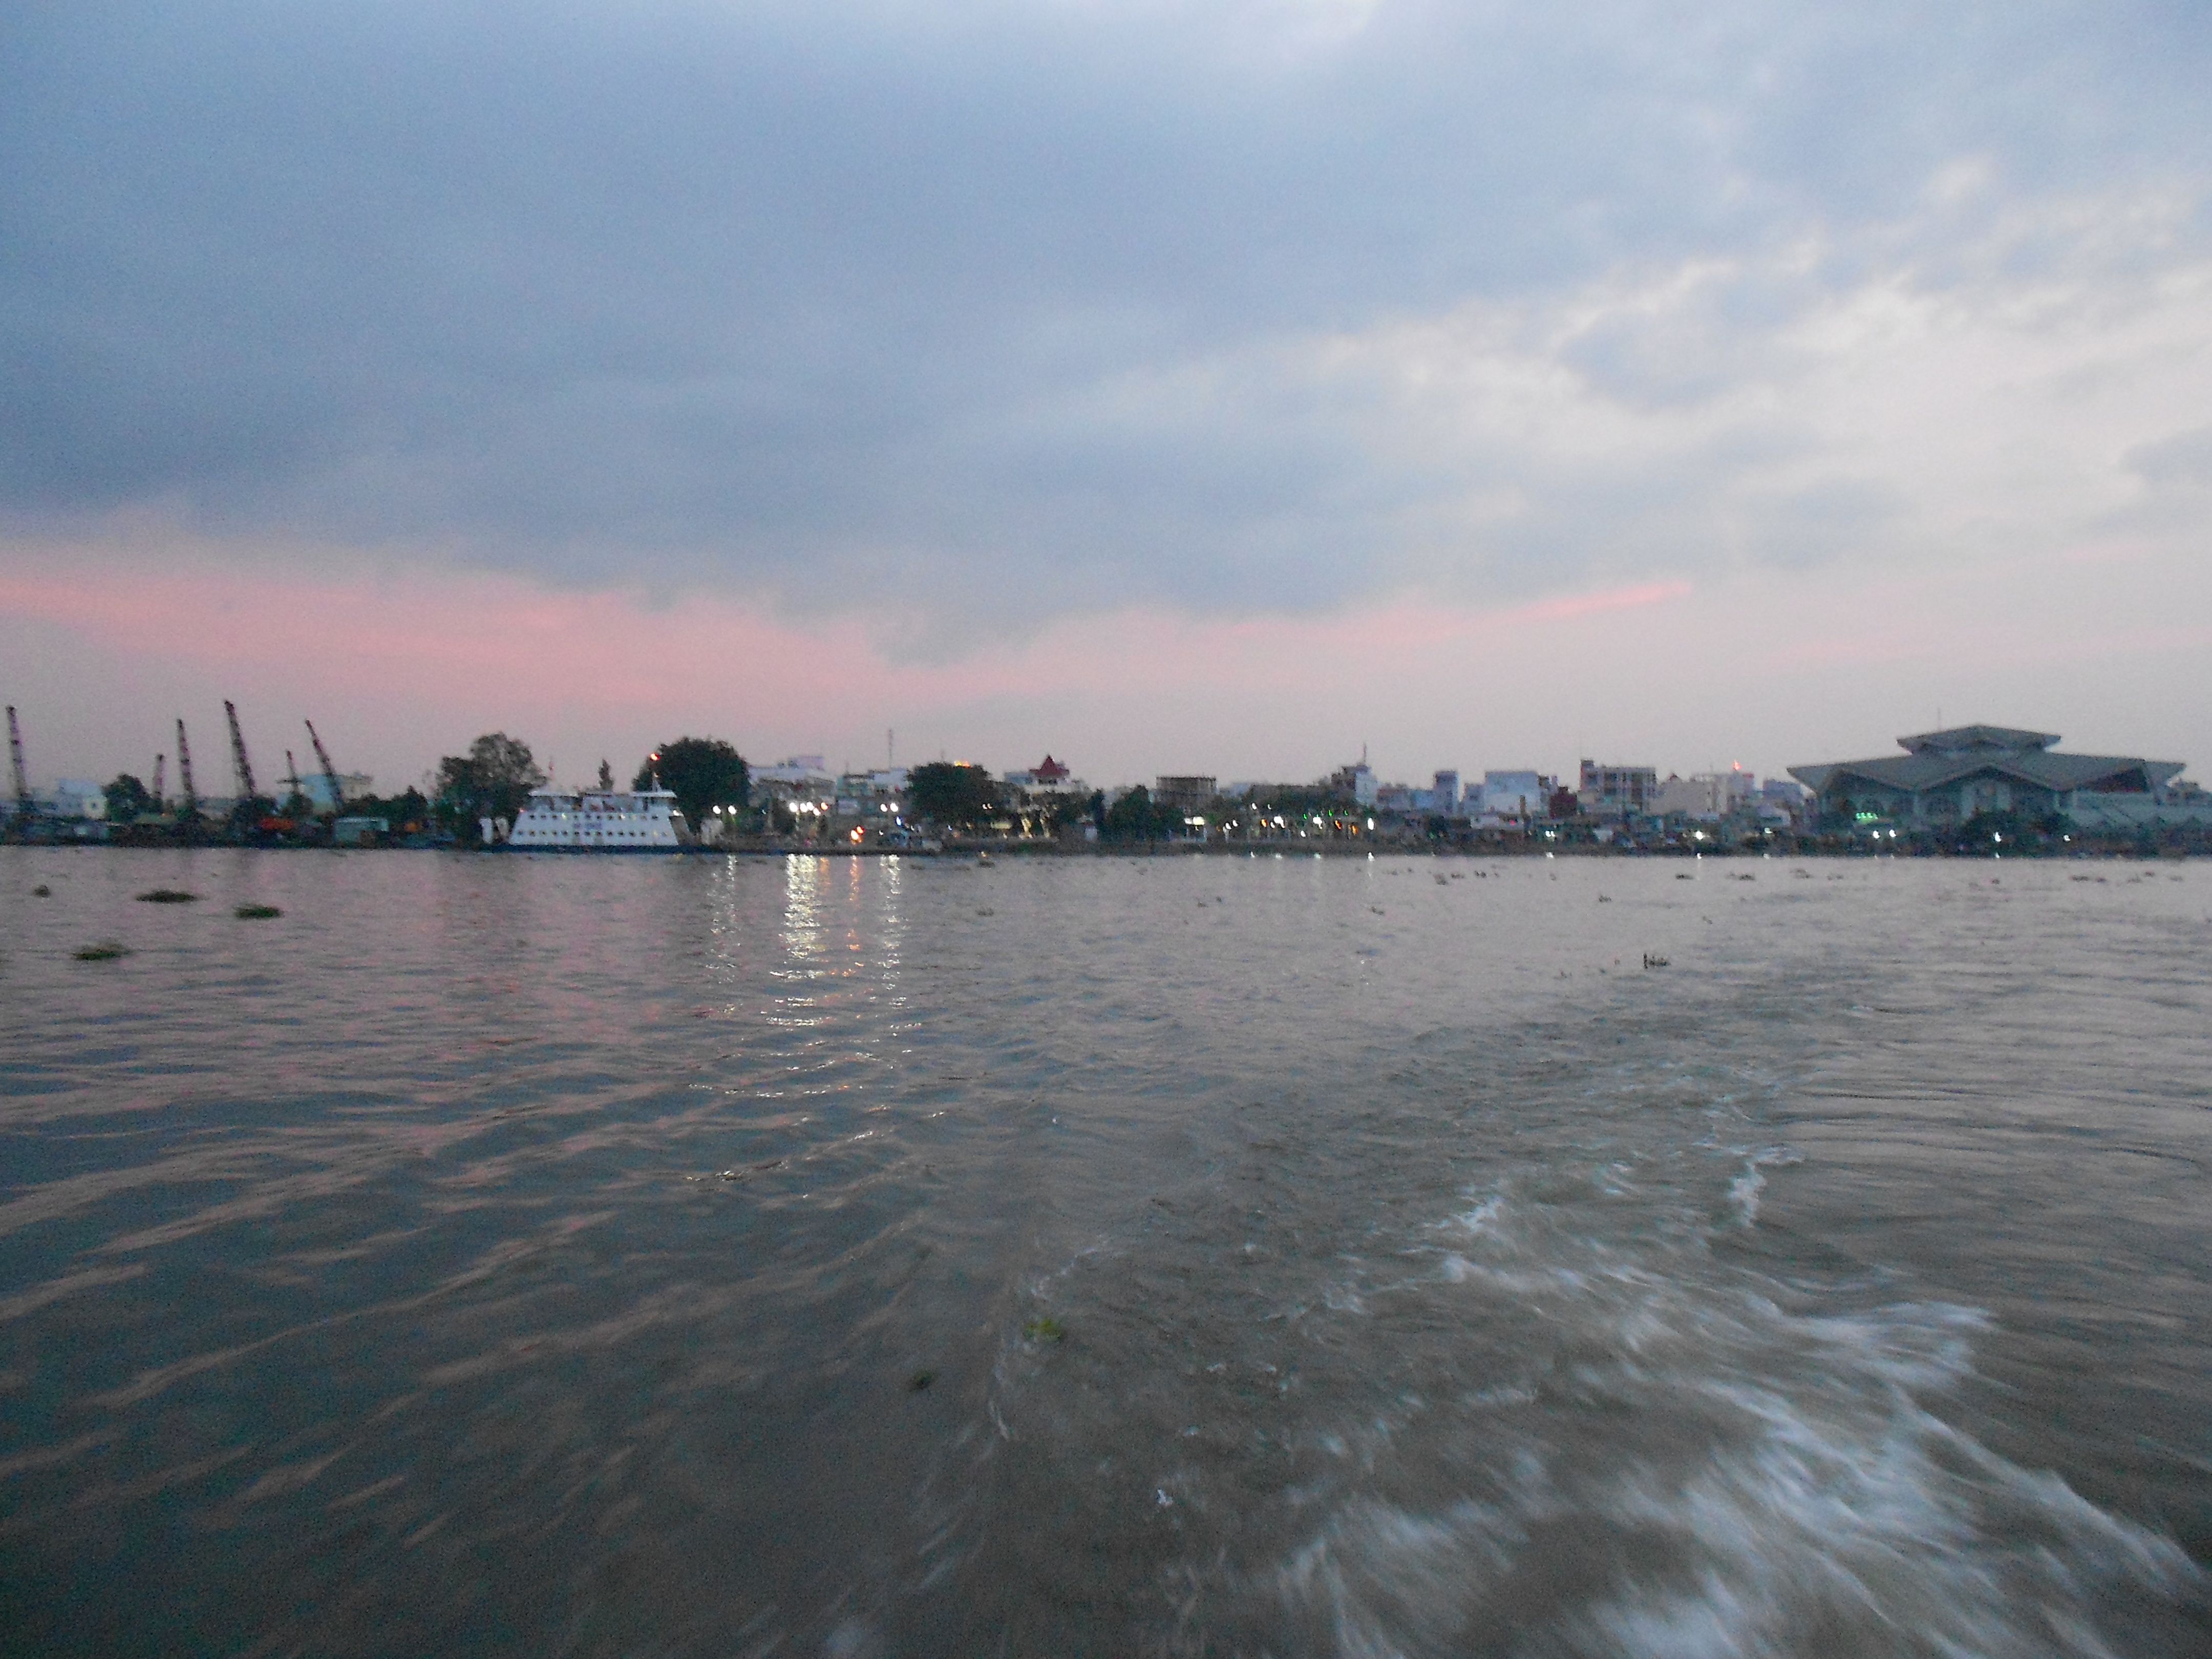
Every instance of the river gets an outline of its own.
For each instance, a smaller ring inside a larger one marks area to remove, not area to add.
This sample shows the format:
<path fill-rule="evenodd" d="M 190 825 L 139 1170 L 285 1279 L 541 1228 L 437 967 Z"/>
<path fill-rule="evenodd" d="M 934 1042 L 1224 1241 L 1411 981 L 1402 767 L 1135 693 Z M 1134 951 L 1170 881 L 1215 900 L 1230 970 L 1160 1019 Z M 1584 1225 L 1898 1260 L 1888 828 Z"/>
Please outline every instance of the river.
<path fill-rule="evenodd" d="M 0 1599 L 9 1650 L 53 1654 L 1647 1656 L 2179 1656 L 2212 1648 L 2212 868 L 2180 863 L 1244 858 L 775 860 L 0 848 Z"/>

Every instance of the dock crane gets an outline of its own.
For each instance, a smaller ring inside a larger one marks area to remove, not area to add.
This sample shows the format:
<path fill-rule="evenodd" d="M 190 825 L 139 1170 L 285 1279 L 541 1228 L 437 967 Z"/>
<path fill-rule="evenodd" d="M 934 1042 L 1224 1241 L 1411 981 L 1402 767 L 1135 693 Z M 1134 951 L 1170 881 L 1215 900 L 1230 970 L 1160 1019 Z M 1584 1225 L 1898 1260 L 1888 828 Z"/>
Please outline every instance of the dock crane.
<path fill-rule="evenodd" d="M 234 773 L 240 807 L 249 813 L 259 793 L 254 778 L 234 704 L 226 699 L 224 705 L 232 748 Z"/>
<path fill-rule="evenodd" d="M 306 720 L 305 725 L 330 793 L 330 808 L 334 819 L 343 813 L 344 801 L 340 779 L 325 749 L 310 720 Z"/>
<path fill-rule="evenodd" d="M 16 710 L 11 704 L 6 708 L 14 797 L 15 828 L 19 835 L 27 832 L 33 811 Z"/>
<path fill-rule="evenodd" d="M 166 753 L 157 753 L 152 776 L 151 797 L 154 810 L 157 814 L 165 809 Z"/>
<path fill-rule="evenodd" d="M 301 781 L 298 775 L 294 752 L 289 747 L 285 751 L 287 764 L 287 771 L 284 781 L 287 786 L 288 793 L 284 799 L 288 801 L 301 793 Z"/>
<path fill-rule="evenodd" d="M 199 815 L 199 800 L 195 786 L 185 724 L 179 716 L 176 721 L 177 745 L 182 795 L 179 821 L 188 828 L 197 825 Z"/>

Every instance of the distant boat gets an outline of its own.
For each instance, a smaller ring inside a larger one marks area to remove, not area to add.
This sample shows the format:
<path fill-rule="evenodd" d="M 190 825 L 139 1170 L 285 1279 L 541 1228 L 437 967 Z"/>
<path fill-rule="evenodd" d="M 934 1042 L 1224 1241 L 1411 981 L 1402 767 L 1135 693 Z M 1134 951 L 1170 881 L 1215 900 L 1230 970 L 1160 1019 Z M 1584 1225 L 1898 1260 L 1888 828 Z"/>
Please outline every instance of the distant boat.
<path fill-rule="evenodd" d="M 548 787 L 535 790 L 502 840 L 488 834 L 485 845 L 496 850 L 577 853 L 678 853 L 694 843 L 673 792 L 658 788 L 625 791 L 605 789 L 562 790 Z"/>

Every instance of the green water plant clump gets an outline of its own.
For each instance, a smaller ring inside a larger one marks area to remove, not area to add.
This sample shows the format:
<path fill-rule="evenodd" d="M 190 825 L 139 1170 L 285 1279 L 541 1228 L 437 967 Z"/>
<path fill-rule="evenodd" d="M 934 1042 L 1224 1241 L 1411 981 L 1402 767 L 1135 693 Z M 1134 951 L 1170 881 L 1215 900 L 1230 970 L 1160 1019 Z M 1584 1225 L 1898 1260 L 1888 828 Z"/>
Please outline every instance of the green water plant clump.
<path fill-rule="evenodd" d="M 114 960 L 131 955 L 129 949 L 118 942 L 107 941 L 85 946 L 74 952 L 75 960 L 88 962 Z"/>
<path fill-rule="evenodd" d="M 1043 1316 L 1027 1322 L 1022 1329 L 1024 1338 L 1033 1342 L 1058 1343 L 1065 1341 L 1066 1329 L 1058 1319 L 1050 1316 Z"/>
<path fill-rule="evenodd" d="M 278 906 L 263 903 L 245 903 L 236 906 L 234 914 L 238 920 L 262 920 L 279 918 L 283 913 Z"/>
<path fill-rule="evenodd" d="M 137 902 L 164 904 L 198 902 L 200 896 L 186 890 L 163 887 L 158 887 L 136 895 Z"/>

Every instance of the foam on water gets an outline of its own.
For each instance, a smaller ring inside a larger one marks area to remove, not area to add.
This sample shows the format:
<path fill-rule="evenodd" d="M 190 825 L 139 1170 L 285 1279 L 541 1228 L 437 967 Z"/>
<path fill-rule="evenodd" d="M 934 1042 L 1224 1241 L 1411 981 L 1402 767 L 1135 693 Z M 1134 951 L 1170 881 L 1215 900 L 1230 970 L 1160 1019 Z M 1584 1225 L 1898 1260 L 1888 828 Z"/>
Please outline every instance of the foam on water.
<path fill-rule="evenodd" d="M 1717 1274 L 1680 1249 L 1636 1257 L 1612 1242 L 1568 1236 L 1537 1207 L 1494 1194 L 1450 1223 L 1462 1248 L 1443 1254 L 1435 1282 L 1472 1324 L 1495 1318 L 1498 1303 L 1540 1298 L 1557 1352 L 1523 1388 L 1437 1402 L 1398 1430 L 1388 1457 L 1448 1468 L 1480 1492 L 1414 1508 L 1366 1488 L 1346 1493 L 1275 1570 L 1275 1589 L 1291 1616 L 1322 1614 L 1334 1650 L 1351 1656 L 1522 1652 L 1689 1659 L 1812 1654 L 2099 1659 L 2112 1652 L 2099 1624 L 2117 1606 L 2178 1607 L 2204 1595 L 2204 1574 L 2173 1541 L 2095 1509 L 2055 1475 L 2019 1468 L 1948 1424 L 1929 1405 L 1967 1376 L 1985 1314 L 1958 1305 L 1898 1303 L 1840 1317 L 1788 1311 L 1750 1275 Z"/>
<path fill-rule="evenodd" d="M 1764 1170 L 1802 1163 L 1802 1154 L 1790 1147 L 1769 1147 L 1752 1155 L 1746 1162 L 1741 1172 L 1729 1184 L 1729 1200 L 1741 1226 L 1748 1229 L 1757 1224 L 1760 1197 L 1767 1187 Z"/>

